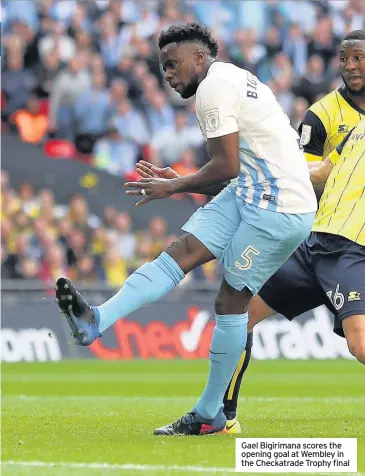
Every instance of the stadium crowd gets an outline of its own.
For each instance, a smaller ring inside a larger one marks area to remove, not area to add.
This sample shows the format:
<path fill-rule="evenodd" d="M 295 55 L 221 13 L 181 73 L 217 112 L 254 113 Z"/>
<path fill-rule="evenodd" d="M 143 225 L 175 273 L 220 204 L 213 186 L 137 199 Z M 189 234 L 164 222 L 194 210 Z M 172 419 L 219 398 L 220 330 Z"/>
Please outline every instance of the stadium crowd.
<path fill-rule="evenodd" d="M 307 106 L 336 86 L 338 82 L 336 51 L 340 38 L 351 30 L 365 28 L 365 8 L 363 0 L 299 0 L 283 2 L 276 0 L 257 1 L 189 0 L 109 0 L 68 1 L 54 0 L 6 0 L 1 2 L 3 26 L 2 119 L 16 129 L 23 140 L 40 144 L 52 136 L 74 141 L 79 151 L 92 154 L 94 165 L 119 175 L 133 171 L 137 159 L 142 156 L 163 165 L 180 163 L 182 169 L 190 170 L 207 159 L 201 134 L 195 118 L 193 101 L 183 101 L 177 93 L 165 86 L 158 59 L 157 38 L 160 30 L 174 24 L 196 19 L 210 27 L 220 42 L 219 60 L 232 62 L 250 70 L 271 86 L 295 126 L 299 125 Z"/>
<path fill-rule="evenodd" d="M 39 279 L 47 283 L 52 283 L 61 275 L 66 275 L 75 280 L 87 283 L 95 281 L 105 281 L 112 287 L 120 287 L 129 274 L 147 261 L 153 260 L 176 237 L 168 233 L 168 225 L 162 217 L 151 217 L 148 229 L 132 233 L 132 224 L 129 215 L 110 206 L 105 209 L 104 216 L 100 218 L 89 212 L 87 202 L 82 195 L 74 195 L 67 206 L 57 205 L 51 189 L 43 189 L 36 192 L 33 186 L 28 182 L 23 183 L 18 191 L 9 187 L 9 178 L 6 172 L 1 171 L 1 271 L 2 279 Z M 202 280 L 215 280 L 219 271 L 214 264 L 198 269 L 189 279 Z"/>
<path fill-rule="evenodd" d="M 44 145 L 51 137 L 67 140 L 96 167 L 120 176 L 132 173 L 140 157 L 163 166 L 170 165 L 181 174 L 192 173 L 207 161 L 204 143 L 194 112 L 194 101 L 183 101 L 177 93 L 165 85 L 158 58 L 157 39 L 160 30 L 174 24 L 197 20 L 211 28 L 219 42 L 219 60 L 232 62 L 251 71 L 270 86 L 290 118 L 294 127 L 298 127 L 308 106 L 343 82 L 338 74 L 337 48 L 341 37 L 350 31 L 365 28 L 365 2 L 361 0 L 299 0 L 282 2 L 275 0 L 238 2 L 233 0 L 89 0 L 85 1 L 67 0 L 3 0 L 1 4 L 3 34 L 1 48 L 2 58 L 2 126 L 29 143 Z M 129 216 L 109 207 L 102 218 L 89 214 L 86 200 L 80 196 L 72 197 L 68 206 L 58 206 L 50 190 L 35 191 L 28 182 L 17 191 L 9 188 L 7 174 L 2 172 L 2 256 L 1 267 L 4 278 L 41 278 L 49 281 L 66 271 L 72 279 L 87 281 L 101 279 L 119 288 L 127 275 L 143 262 L 156 256 L 173 237 L 169 236 L 166 222 L 160 217 L 152 218 L 149 229 L 135 233 Z M 215 279 L 219 269 L 212 265 L 197 271 L 194 278 Z"/>

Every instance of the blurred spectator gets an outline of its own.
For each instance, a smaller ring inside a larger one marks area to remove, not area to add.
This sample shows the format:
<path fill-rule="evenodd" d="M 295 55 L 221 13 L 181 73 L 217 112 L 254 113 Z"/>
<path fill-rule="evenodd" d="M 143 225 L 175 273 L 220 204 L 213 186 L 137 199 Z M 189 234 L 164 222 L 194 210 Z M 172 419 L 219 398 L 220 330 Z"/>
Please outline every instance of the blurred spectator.
<path fill-rule="evenodd" d="M 52 52 L 57 51 L 58 56 L 59 55 L 62 62 L 67 62 L 71 60 L 75 54 L 76 49 L 75 41 L 71 37 L 67 35 L 64 24 L 59 22 L 55 22 L 51 33 L 43 37 L 39 42 L 39 51 L 42 62 L 44 62 L 44 57 Z"/>
<path fill-rule="evenodd" d="M 308 44 L 308 56 L 316 55 L 320 56 L 324 61 L 324 65 L 326 69 L 332 57 L 336 55 L 338 44 L 334 35 L 332 31 L 332 22 L 330 17 L 321 17 L 312 35 L 312 40 Z"/>
<path fill-rule="evenodd" d="M 105 271 L 105 276 L 106 280 L 111 287 L 117 288 L 121 287 L 128 276 L 126 263 L 124 259 L 119 256 L 118 251 L 114 248 L 108 248 L 105 253 L 104 258 L 103 266 Z"/>
<path fill-rule="evenodd" d="M 311 1 L 307 0 L 297 0 L 294 2 L 281 2 L 279 6 L 279 11 L 289 22 L 298 24 L 305 35 L 306 34 L 310 34 L 314 29 L 316 24 L 316 10 L 314 5 Z"/>
<path fill-rule="evenodd" d="M 181 176 L 189 175 L 195 173 L 199 170 L 196 163 L 196 159 L 194 151 L 190 149 L 185 149 L 180 156 L 180 160 L 172 165 L 173 170 L 174 170 Z M 206 198 L 204 195 L 196 194 L 189 194 L 199 203 L 206 203 Z M 180 196 L 180 193 L 174 196 L 176 198 Z M 181 194 L 182 199 L 186 194 Z"/>
<path fill-rule="evenodd" d="M 266 32 L 265 36 L 264 43 L 263 43 L 266 49 L 266 52 L 267 58 L 272 58 L 278 53 L 282 50 L 282 42 L 280 36 L 279 30 L 273 25 L 271 25 Z"/>
<path fill-rule="evenodd" d="M 130 99 L 135 99 L 140 97 L 142 93 L 141 88 L 138 82 L 133 75 L 132 70 L 133 63 L 133 59 L 131 56 L 125 55 L 119 61 L 115 68 L 107 70 L 108 77 L 109 83 L 111 80 L 111 78 L 118 78 L 123 79 L 126 83 L 128 87 L 128 95 Z"/>
<path fill-rule="evenodd" d="M 41 111 L 39 98 L 34 93 L 28 97 L 26 104 L 26 108 L 17 110 L 11 115 L 10 120 L 11 123 L 14 127 L 23 141 L 35 144 L 41 143 L 46 137 L 48 129 L 48 118 L 46 114 Z"/>
<path fill-rule="evenodd" d="M 107 206 L 104 211 L 103 223 L 108 231 L 114 229 L 115 225 L 116 219 L 118 212 L 113 206 Z"/>
<path fill-rule="evenodd" d="M 6 3 L 6 15 L 4 23 L 4 30 L 6 31 L 15 22 L 23 23 L 29 27 L 33 30 L 36 31 L 38 27 L 38 21 L 36 5 L 33 1 L 29 0 L 23 0 L 21 1 L 11 1 Z"/>
<path fill-rule="evenodd" d="M 128 85 L 122 78 L 117 78 L 112 81 L 109 89 L 109 93 L 110 109 L 111 115 L 115 115 L 117 111 L 117 105 L 128 98 Z"/>
<path fill-rule="evenodd" d="M 118 32 L 116 19 L 110 12 L 106 12 L 103 16 L 99 23 L 99 29 L 100 33 L 99 44 L 100 50 L 106 67 L 111 68 L 115 67 L 118 63 L 121 57 L 123 52 L 122 47 L 122 42 L 121 37 Z"/>
<path fill-rule="evenodd" d="M 136 253 L 132 260 L 130 260 L 128 264 L 129 266 L 129 272 L 131 273 L 137 269 L 145 263 L 154 259 L 151 253 L 151 240 L 146 237 L 144 237 L 137 242 Z"/>
<path fill-rule="evenodd" d="M 97 53 L 93 53 L 90 59 L 90 70 L 92 74 L 94 74 L 99 73 L 97 74 L 105 73 L 105 67 L 103 58 L 101 54 Z"/>
<path fill-rule="evenodd" d="M 74 231 L 72 225 L 71 221 L 66 217 L 63 217 L 58 223 L 58 232 L 59 238 L 58 236 L 59 242 L 66 253 L 69 248 L 70 248 L 70 242 L 73 231 Z"/>
<path fill-rule="evenodd" d="M 325 65 L 324 61 L 321 56 L 313 55 L 309 60 L 307 66 L 307 70 L 306 74 L 302 77 L 298 84 L 295 86 L 294 91 L 297 96 L 301 96 L 305 98 L 309 104 L 313 104 L 315 102 L 317 95 L 327 92 L 329 87 L 330 81 L 324 77 L 324 73 L 325 69 Z"/>
<path fill-rule="evenodd" d="M 185 149 L 181 154 L 180 156 L 180 160 L 172 165 L 172 167 L 179 175 L 184 176 L 192 174 L 197 172 L 198 170 L 197 165 L 196 167 L 195 157 L 193 151 L 189 149 Z"/>
<path fill-rule="evenodd" d="M 38 65 L 36 72 L 37 80 L 38 84 L 37 91 L 42 97 L 48 97 L 52 91 L 54 81 L 61 69 L 62 65 L 59 54 L 56 49 L 43 57 L 43 62 Z"/>
<path fill-rule="evenodd" d="M 264 1 L 260 0 L 260 1 L 255 2 L 255 8 L 252 8 L 252 5 L 248 2 L 237 2 L 238 12 L 238 17 L 239 25 L 244 29 L 251 29 L 257 32 L 260 38 L 264 33 L 267 26 L 268 17 L 267 16 L 267 6 Z"/>
<path fill-rule="evenodd" d="M 94 160 L 94 165 L 98 168 L 103 169 L 112 174 L 122 176 L 135 170 L 136 160 L 135 150 L 130 148 L 128 144 L 124 142 L 114 122 L 116 121 L 111 121 L 107 128 L 106 134 L 96 142 L 93 152 Z"/>
<path fill-rule="evenodd" d="M 71 268 L 76 266 L 80 257 L 83 256 L 86 251 L 87 247 L 85 235 L 79 230 L 73 230 L 69 237 L 69 247 L 66 252 L 67 261 L 67 265 Z"/>
<path fill-rule="evenodd" d="M 78 46 L 81 46 L 77 39 L 80 34 L 84 40 L 84 42 L 87 37 L 90 41 L 90 37 L 88 36 L 88 32 L 90 32 L 92 28 L 92 24 L 90 19 L 87 15 L 87 5 L 84 3 L 77 3 L 73 14 L 70 19 L 68 25 L 67 32 L 70 37 L 75 39 Z M 86 36 L 81 35 L 85 34 Z"/>
<path fill-rule="evenodd" d="M 142 11 L 139 19 L 136 24 L 136 36 L 144 39 L 149 38 L 156 34 L 159 26 L 159 18 L 157 14 L 153 11 L 148 8 L 147 4 L 142 6 Z"/>
<path fill-rule="evenodd" d="M 35 207 L 36 203 L 35 193 L 34 186 L 29 182 L 23 182 L 20 187 L 19 192 L 19 196 L 22 203 L 23 210 L 27 213 L 28 216 L 31 216 L 31 210 Z"/>
<path fill-rule="evenodd" d="M 90 75 L 85 69 L 83 58 L 81 54 L 77 54 L 72 59 L 69 64 L 67 69 L 61 71 L 55 80 L 51 96 L 50 111 L 50 123 L 51 131 L 57 129 L 57 135 L 64 138 L 74 138 L 75 120 L 73 112 L 74 105 L 83 91 L 90 87 Z"/>
<path fill-rule="evenodd" d="M 39 276 L 41 279 L 47 282 L 54 282 L 60 276 L 64 276 L 68 274 L 65 257 L 62 247 L 56 244 L 52 244 L 51 246 L 47 247 L 44 257 L 41 262 Z"/>
<path fill-rule="evenodd" d="M 257 64 L 266 56 L 266 48 L 261 44 L 257 42 L 257 38 L 255 30 L 251 29 L 245 30 L 237 30 L 235 41 L 236 46 L 231 47 L 231 60 L 237 65 L 242 68 L 248 69 L 256 73 Z"/>
<path fill-rule="evenodd" d="M 77 0 L 69 0 L 66 2 L 60 1 L 52 2 L 52 5 L 50 11 L 51 16 L 57 20 L 65 24 L 69 22 L 75 14 L 77 7 Z"/>
<path fill-rule="evenodd" d="M 28 243 L 29 239 L 26 235 L 22 234 L 18 234 L 15 240 L 15 248 L 13 252 L 9 254 L 4 263 L 5 268 L 11 271 L 7 273 L 9 279 L 17 279 L 22 278 L 22 264 L 24 260 L 29 259 L 28 250 Z"/>
<path fill-rule="evenodd" d="M 77 264 L 77 268 L 75 268 L 72 274 L 72 279 L 85 283 L 89 283 L 95 281 L 96 275 L 95 275 L 93 258 L 89 254 L 84 254 L 79 257 Z"/>
<path fill-rule="evenodd" d="M 303 98 L 302 97 L 298 97 L 295 101 L 291 112 L 291 124 L 297 131 L 305 116 L 307 110 L 309 106 L 308 102 Z"/>
<path fill-rule="evenodd" d="M 118 251 L 119 255 L 127 261 L 131 260 L 135 254 L 137 241 L 135 235 L 131 232 L 132 225 L 130 216 L 126 213 L 119 213 L 116 218 L 115 222 L 116 230 L 116 248 Z"/>
<path fill-rule="evenodd" d="M 365 11 L 364 2 L 351 1 L 345 1 L 343 2 L 331 2 L 330 8 L 333 12 L 332 16 L 333 22 L 333 31 L 336 37 L 339 38 L 352 31 L 365 28 Z"/>
<path fill-rule="evenodd" d="M 12 52 L 7 59 L 7 68 L 3 71 L 1 86 L 6 98 L 6 105 L 1 114 L 7 118 L 17 110 L 21 109 L 25 106 L 28 96 L 36 84 L 34 75 L 28 70 L 24 69 L 24 62 L 20 52 Z"/>
<path fill-rule="evenodd" d="M 117 114 L 115 115 L 114 122 L 119 134 L 123 140 L 122 147 L 123 145 L 123 160 L 126 163 L 136 163 L 140 154 L 141 147 L 149 142 L 149 135 L 146 122 L 141 113 L 133 107 L 130 101 L 124 100 L 117 106 Z"/>
<path fill-rule="evenodd" d="M 20 266 L 21 279 L 31 280 L 36 279 L 39 277 L 40 269 L 39 263 L 33 259 L 29 258 L 25 258 L 21 261 Z"/>
<path fill-rule="evenodd" d="M 280 75 L 273 81 L 272 85 L 272 89 L 276 96 L 279 103 L 285 111 L 289 114 L 293 107 L 295 100 L 295 96 L 291 90 L 292 86 L 292 75 L 289 73 Z"/>
<path fill-rule="evenodd" d="M 93 141 L 105 132 L 106 126 L 110 112 L 110 104 L 109 95 L 105 87 L 106 79 L 104 73 L 94 73 L 92 77 L 92 86 L 80 94 L 75 104 L 74 114 L 78 133 L 84 135 L 88 135 Z"/>
<path fill-rule="evenodd" d="M 287 54 L 291 61 L 293 66 L 294 71 L 296 75 L 301 76 L 305 73 L 306 66 L 308 53 L 307 48 L 307 42 L 305 37 L 303 33 L 297 24 L 292 24 L 289 29 L 283 44 L 283 51 Z"/>
<path fill-rule="evenodd" d="M 166 127 L 155 134 L 151 144 L 160 161 L 164 166 L 173 164 L 178 161 L 181 154 L 185 149 L 199 147 L 204 141 L 198 125 L 192 126 L 188 126 L 187 121 L 187 116 L 183 111 L 176 114 L 175 124 L 171 127 Z"/>
<path fill-rule="evenodd" d="M 158 92 L 150 98 L 150 104 L 146 108 L 146 114 L 150 127 L 150 131 L 153 137 L 157 133 L 164 128 L 169 127 L 173 124 L 175 118 L 173 109 L 171 105 L 167 102 L 166 96 L 162 93 Z"/>
<path fill-rule="evenodd" d="M 88 207 L 87 202 L 83 196 L 75 193 L 71 199 L 69 208 L 68 217 L 74 228 L 79 230 L 84 233 L 89 234 L 89 228 L 92 222 L 89 216 Z"/>
<path fill-rule="evenodd" d="M 110 10 L 118 23 L 118 27 L 121 27 L 122 25 L 135 23 L 139 16 L 139 10 L 136 4 L 133 0 L 110 0 L 109 4 Z"/>
<path fill-rule="evenodd" d="M 165 219 L 161 217 L 156 217 L 151 219 L 149 223 L 148 236 L 151 241 L 151 253 L 154 259 L 163 251 L 166 245 L 167 235 L 167 223 Z"/>

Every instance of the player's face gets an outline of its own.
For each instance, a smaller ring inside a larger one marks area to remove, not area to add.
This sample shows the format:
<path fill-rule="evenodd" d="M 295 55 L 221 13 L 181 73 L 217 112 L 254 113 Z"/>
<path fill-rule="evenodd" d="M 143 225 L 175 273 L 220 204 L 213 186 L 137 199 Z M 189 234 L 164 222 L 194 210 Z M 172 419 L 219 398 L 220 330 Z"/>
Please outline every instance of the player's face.
<path fill-rule="evenodd" d="M 180 94 L 183 99 L 187 99 L 195 95 L 197 89 L 199 84 L 199 73 L 201 70 L 202 58 L 204 58 L 204 54 L 201 50 L 197 50 L 196 45 L 192 44 L 179 44 L 173 43 L 163 48 L 161 52 L 160 59 L 165 75 L 165 79 L 173 89 Z"/>
<path fill-rule="evenodd" d="M 340 60 L 339 69 L 347 88 L 352 95 L 365 95 L 365 40 L 347 40 L 342 43 L 340 47 Z"/>

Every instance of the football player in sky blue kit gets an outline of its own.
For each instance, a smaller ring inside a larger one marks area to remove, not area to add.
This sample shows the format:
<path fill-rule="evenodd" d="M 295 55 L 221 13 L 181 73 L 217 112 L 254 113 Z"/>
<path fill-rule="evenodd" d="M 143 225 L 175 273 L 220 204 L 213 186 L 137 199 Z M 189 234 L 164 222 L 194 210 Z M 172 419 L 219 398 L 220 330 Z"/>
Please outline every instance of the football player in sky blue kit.
<path fill-rule="evenodd" d="M 208 204 L 197 211 L 183 227 L 185 234 L 172 244 L 154 261 L 143 265 L 130 276 L 118 293 L 101 306 L 89 307 L 68 278 L 59 278 L 56 293 L 59 307 L 67 318 L 77 344 L 89 345 L 120 318 L 129 315 L 142 306 L 157 300 L 177 285 L 189 271 L 216 258 L 224 265 L 224 277 L 215 302 L 216 322 L 210 350 L 210 370 L 207 384 L 202 396 L 192 410 L 171 424 L 158 429 L 154 434 L 171 435 L 199 435 L 220 432 L 226 427 L 226 418 L 223 411 L 223 397 L 247 341 L 248 302 L 309 234 L 314 220 L 317 204 L 305 159 L 299 143 L 299 137 L 270 89 L 247 71 L 230 64 L 217 62 L 218 45 L 207 29 L 196 23 L 173 26 L 162 32 L 159 39 L 160 59 L 167 83 L 185 99 L 196 95 L 196 114 L 212 160 L 195 174 L 174 179 L 148 178 L 127 185 L 129 195 L 141 195 L 140 205 L 156 199 L 166 198 L 176 193 L 208 190 L 218 184 L 238 178 L 235 182 L 230 184 Z"/>

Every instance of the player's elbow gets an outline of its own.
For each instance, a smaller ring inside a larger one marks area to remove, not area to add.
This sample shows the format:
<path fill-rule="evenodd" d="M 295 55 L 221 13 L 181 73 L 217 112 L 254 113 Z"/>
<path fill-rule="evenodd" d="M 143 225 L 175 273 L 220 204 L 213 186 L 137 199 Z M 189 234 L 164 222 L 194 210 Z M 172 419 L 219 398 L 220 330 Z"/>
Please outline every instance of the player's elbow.
<path fill-rule="evenodd" d="M 234 179 L 238 177 L 240 171 L 240 167 L 239 164 L 233 164 L 235 165 L 227 166 L 222 168 L 222 176 L 221 180 L 224 181 L 229 181 Z"/>

